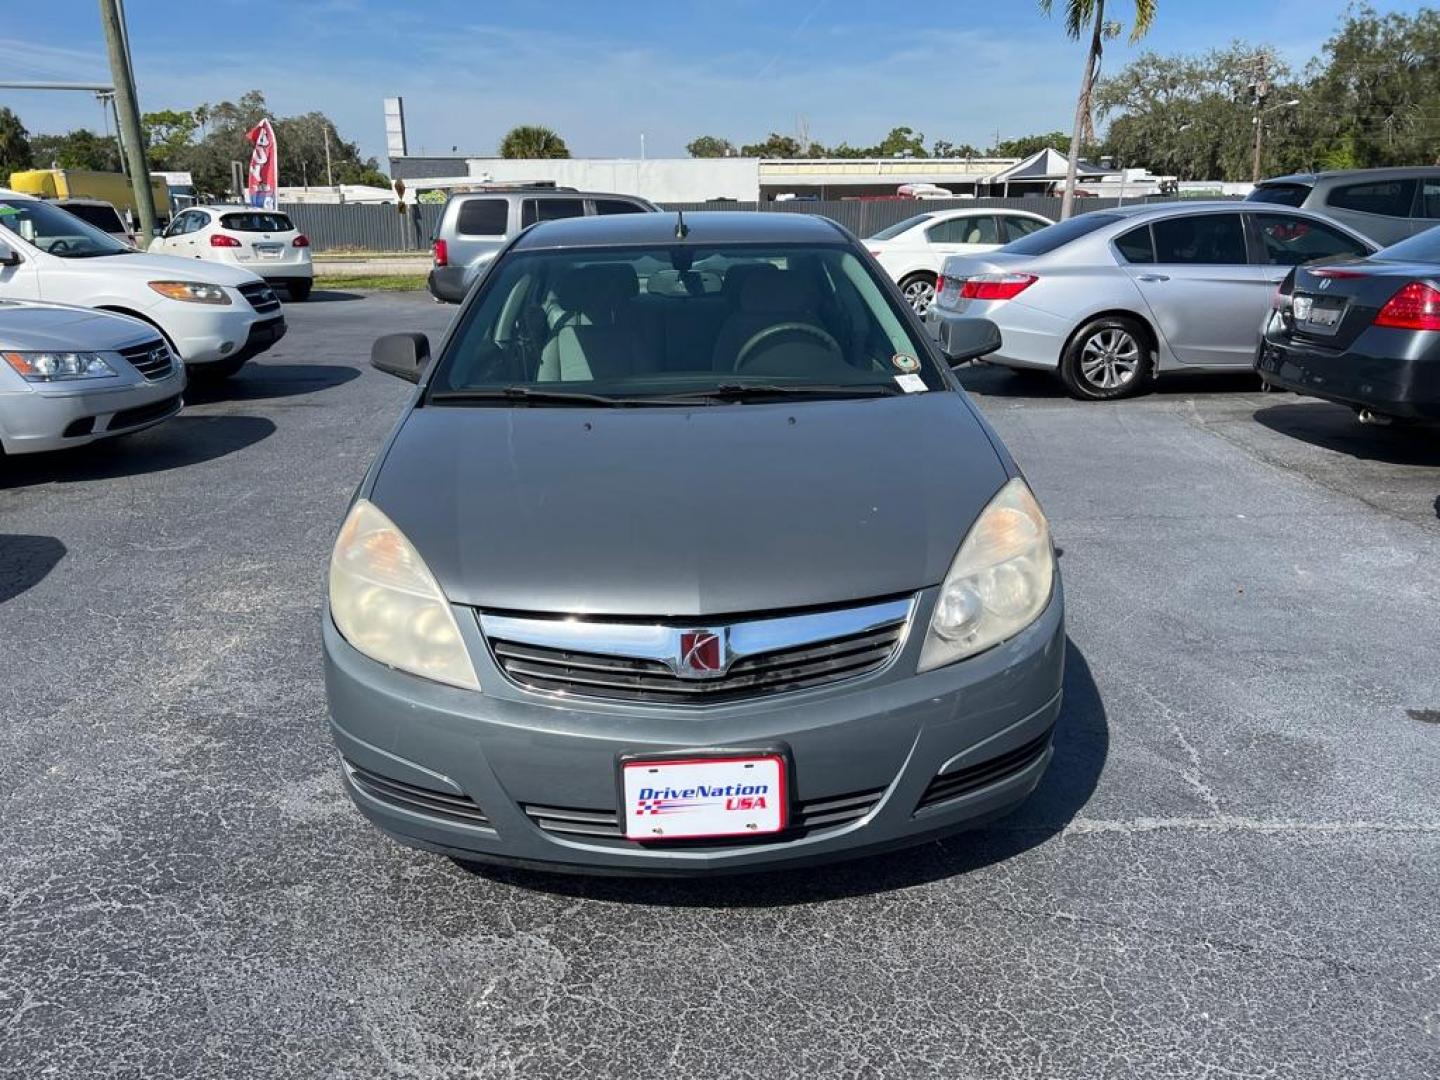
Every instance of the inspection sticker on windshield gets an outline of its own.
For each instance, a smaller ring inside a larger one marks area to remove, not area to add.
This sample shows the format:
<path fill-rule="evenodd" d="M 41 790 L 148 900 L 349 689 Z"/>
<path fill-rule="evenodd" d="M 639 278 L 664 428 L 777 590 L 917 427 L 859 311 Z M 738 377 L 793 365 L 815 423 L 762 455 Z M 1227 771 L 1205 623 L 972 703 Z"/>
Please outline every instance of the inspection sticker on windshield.
<path fill-rule="evenodd" d="M 892 358 L 892 365 L 899 371 L 903 373 L 913 373 L 918 371 L 920 367 L 920 362 L 916 357 L 906 354 L 895 354 Z"/>
<path fill-rule="evenodd" d="M 622 766 L 626 838 L 638 840 L 760 835 L 782 831 L 786 825 L 784 760 L 777 754 L 749 756 L 724 756 L 644 761 L 625 761 Z"/>
<path fill-rule="evenodd" d="M 922 377 L 916 374 L 903 374 L 894 377 L 894 381 L 907 393 L 925 392 L 928 388 Z"/>

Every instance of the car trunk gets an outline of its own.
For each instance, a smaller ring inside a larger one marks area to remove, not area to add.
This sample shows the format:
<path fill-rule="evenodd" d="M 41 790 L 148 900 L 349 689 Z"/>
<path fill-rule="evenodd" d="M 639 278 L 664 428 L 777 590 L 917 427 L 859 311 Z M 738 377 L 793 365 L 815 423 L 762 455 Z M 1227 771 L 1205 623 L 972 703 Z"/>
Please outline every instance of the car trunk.
<path fill-rule="evenodd" d="M 263 275 L 267 267 L 293 265 L 303 261 L 305 249 L 293 244 L 299 234 L 288 220 L 273 213 L 225 214 L 220 221 L 221 228 L 241 245 L 235 251 L 236 261 Z"/>
<path fill-rule="evenodd" d="M 1296 269 L 1291 291 L 1285 310 L 1290 316 L 1285 325 L 1284 336 L 1323 348 L 1341 350 L 1348 348 L 1361 333 L 1372 325 L 1378 313 L 1403 285 L 1418 278 L 1433 277 L 1434 267 L 1369 261 L 1356 264 Z"/>

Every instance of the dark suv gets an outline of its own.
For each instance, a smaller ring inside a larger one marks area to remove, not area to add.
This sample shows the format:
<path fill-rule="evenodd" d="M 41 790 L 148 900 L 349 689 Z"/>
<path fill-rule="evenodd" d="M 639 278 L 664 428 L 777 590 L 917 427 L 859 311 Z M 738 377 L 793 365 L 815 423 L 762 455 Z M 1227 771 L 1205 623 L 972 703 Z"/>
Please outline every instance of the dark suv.
<path fill-rule="evenodd" d="M 1382 245 L 1388 245 L 1440 224 L 1440 167 L 1404 167 L 1297 174 L 1265 180 L 1256 186 L 1247 200 L 1310 209 L 1335 219 Z"/>
<path fill-rule="evenodd" d="M 428 279 L 429 290 L 438 301 L 460 303 L 479 274 L 506 242 L 521 230 L 536 222 L 585 216 L 656 212 L 656 206 L 643 199 L 630 195 L 582 192 L 553 186 L 497 187 L 451 195 L 444 207 L 432 241 L 433 267 Z"/>

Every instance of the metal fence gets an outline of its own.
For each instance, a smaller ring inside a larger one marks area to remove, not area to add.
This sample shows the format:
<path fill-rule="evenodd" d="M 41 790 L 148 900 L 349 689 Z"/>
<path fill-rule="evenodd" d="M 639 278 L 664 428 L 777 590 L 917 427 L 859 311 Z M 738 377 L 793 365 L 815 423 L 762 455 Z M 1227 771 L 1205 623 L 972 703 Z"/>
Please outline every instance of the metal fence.
<path fill-rule="evenodd" d="M 307 236 L 316 252 L 398 252 L 427 250 L 442 208 L 439 204 L 422 204 L 398 214 L 394 204 L 329 204 L 293 203 L 281 207 Z M 785 212 L 824 215 L 838 222 L 862 238 L 906 218 L 923 212 L 965 208 L 1003 208 L 1033 211 L 1056 221 L 1062 201 L 1057 197 L 1029 197 L 940 200 L 837 200 L 819 201 L 664 203 L 665 210 Z M 1119 205 L 1121 200 L 1110 198 L 1086 198 L 1076 203 L 1079 211 L 1106 209 Z"/>

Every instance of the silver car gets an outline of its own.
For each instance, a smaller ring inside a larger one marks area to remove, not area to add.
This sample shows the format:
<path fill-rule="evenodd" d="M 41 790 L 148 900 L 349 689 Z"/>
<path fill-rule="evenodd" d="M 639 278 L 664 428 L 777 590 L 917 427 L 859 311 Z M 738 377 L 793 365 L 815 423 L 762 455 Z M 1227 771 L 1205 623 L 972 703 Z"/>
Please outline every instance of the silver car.
<path fill-rule="evenodd" d="M 945 261 L 937 299 L 925 316 L 933 334 L 946 319 L 988 318 L 1000 328 L 1003 344 L 987 361 L 1016 368 L 1055 371 L 1071 394 L 1080 399 L 1113 399 L 1140 392 L 1158 375 L 1178 371 L 1235 372 L 1251 368 L 1273 292 L 1292 267 L 1320 260 L 1367 256 L 1377 245 L 1342 225 L 1309 211 L 1241 202 L 1146 204 L 1086 213 L 1027 236 L 985 256 L 953 257 Z"/>
<path fill-rule="evenodd" d="M 452 195 L 444 206 L 432 240 L 433 266 L 428 278 L 428 289 L 438 302 L 459 303 L 506 242 L 533 223 L 587 216 L 602 216 L 657 212 L 653 204 L 636 196 L 586 192 L 548 186 L 494 187 Z"/>
<path fill-rule="evenodd" d="M 186 381 L 185 370 L 153 327 L 125 316 L 85 308 L 0 299 L 0 443 L 6 455 L 61 449 L 144 429 L 179 413 Z"/>

